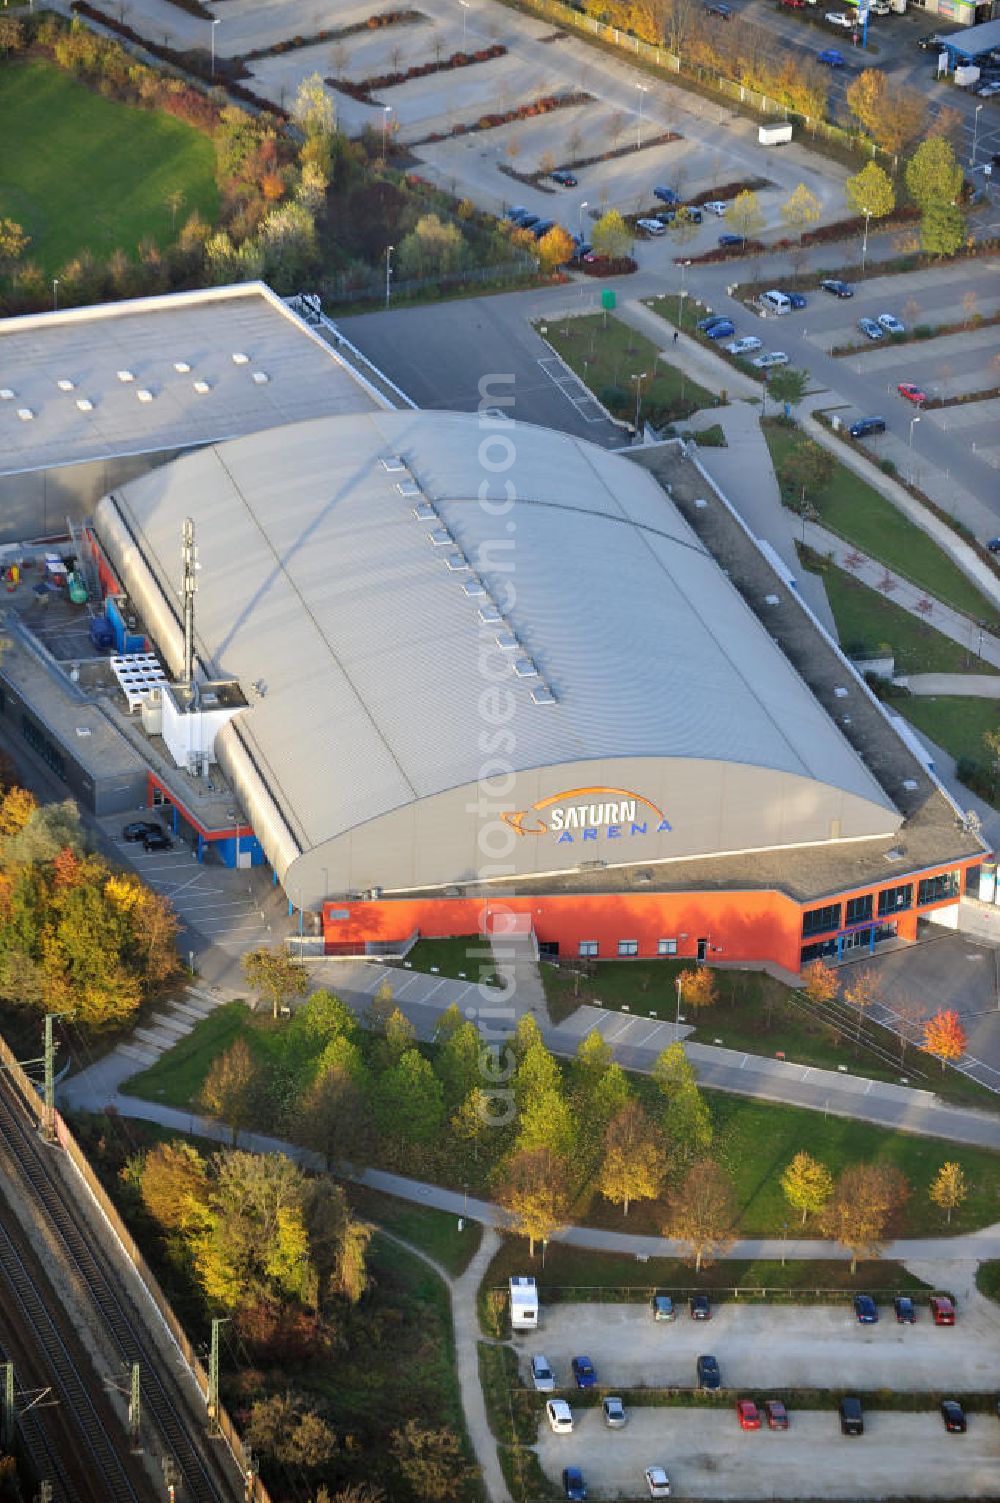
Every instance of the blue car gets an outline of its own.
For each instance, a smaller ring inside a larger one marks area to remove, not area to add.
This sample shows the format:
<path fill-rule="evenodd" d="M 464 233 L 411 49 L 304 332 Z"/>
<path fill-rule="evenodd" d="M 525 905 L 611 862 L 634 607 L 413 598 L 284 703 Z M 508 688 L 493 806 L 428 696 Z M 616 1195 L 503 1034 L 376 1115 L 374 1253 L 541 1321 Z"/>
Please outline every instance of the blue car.
<path fill-rule="evenodd" d="M 676 191 L 669 187 L 663 186 L 656 186 L 653 190 L 653 196 L 660 201 L 669 206 L 676 206 L 679 202 L 679 197 Z"/>
<path fill-rule="evenodd" d="M 705 331 L 707 337 L 714 341 L 723 338 L 729 338 L 735 334 L 735 326 L 730 320 L 724 319 L 719 322 L 714 324 Z"/>
<path fill-rule="evenodd" d="M 574 1378 L 578 1389 L 587 1389 L 596 1386 L 596 1372 L 590 1358 L 582 1355 L 573 1358 L 571 1365 Z"/>
<path fill-rule="evenodd" d="M 879 1322 L 878 1309 L 875 1301 L 870 1295 L 858 1294 L 854 1296 L 854 1309 L 858 1322 L 862 1324 L 873 1324 Z"/>
<path fill-rule="evenodd" d="M 582 1472 L 577 1467 L 568 1467 L 563 1470 L 562 1477 L 564 1496 L 571 1503 L 585 1503 L 587 1494 Z"/>
<path fill-rule="evenodd" d="M 911 1324 L 916 1322 L 916 1310 L 912 1298 L 908 1296 L 897 1296 L 894 1303 L 895 1316 L 897 1323 L 903 1324 L 907 1323 Z"/>
<path fill-rule="evenodd" d="M 803 294 L 793 291 L 787 291 L 786 295 L 793 310 L 801 310 L 807 306 L 807 299 Z"/>
<path fill-rule="evenodd" d="M 832 68 L 840 68 L 845 66 L 845 60 L 842 54 L 837 49 L 824 49 L 817 54 L 817 61 Z"/>

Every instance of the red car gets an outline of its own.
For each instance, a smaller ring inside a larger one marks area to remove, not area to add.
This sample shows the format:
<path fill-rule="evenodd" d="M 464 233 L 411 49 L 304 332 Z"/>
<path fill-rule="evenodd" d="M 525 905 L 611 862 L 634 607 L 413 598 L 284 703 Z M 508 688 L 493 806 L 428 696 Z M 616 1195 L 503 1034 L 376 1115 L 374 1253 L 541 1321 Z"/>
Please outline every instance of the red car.
<path fill-rule="evenodd" d="M 955 1309 L 951 1300 L 944 1296 L 932 1296 L 929 1300 L 929 1306 L 935 1325 L 944 1325 L 951 1326 L 955 1324 Z"/>
<path fill-rule="evenodd" d="M 921 405 L 927 400 L 926 395 L 919 387 L 912 383 L 904 382 L 898 384 L 897 389 L 900 396 L 909 401 L 917 405 Z"/>
<path fill-rule="evenodd" d="M 804 9 L 806 4 L 806 0 L 779 0 L 779 5 L 785 8 L 796 9 Z"/>
<path fill-rule="evenodd" d="M 760 1414 L 754 1401 L 745 1399 L 736 1400 L 736 1411 L 741 1429 L 745 1431 L 757 1430 L 761 1428 Z"/>
<path fill-rule="evenodd" d="M 789 1426 L 788 1413 L 782 1401 L 773 1399 L 765 1401 L 764 1408 L 769 1428 L 773 1430 L 787 1430 Z"/>

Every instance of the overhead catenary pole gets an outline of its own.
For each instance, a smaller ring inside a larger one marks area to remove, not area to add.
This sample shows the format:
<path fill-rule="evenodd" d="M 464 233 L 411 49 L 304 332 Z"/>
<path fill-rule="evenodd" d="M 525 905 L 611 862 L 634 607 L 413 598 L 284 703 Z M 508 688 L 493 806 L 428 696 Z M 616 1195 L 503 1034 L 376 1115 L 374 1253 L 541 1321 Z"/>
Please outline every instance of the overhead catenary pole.
<path fill-rule="evenodd" d="M 209 1435 L 216 1436 L 220 1435 L 219 1416 L 220 1403 L 219 1398 L 219 1333 L 222 1326 L 227 1323 L 227 1318 L 213 1318 L 211 1326 L 211 1339 L 207 1404 L 209 1420 Z"/>
<path fill-rule="evenodd" d="M 4 1365 L 3 1401 L 2 1414 L 0 1414 L 0 1448 L 7 1454 L 11 1454 L 15 1437 L 14 1380 L 14 1364 L 8 1360 Z"/>
<path fill-rule="evenodd" d="M 197 552 L 193 520 L 189 517 L 184 520 L 182 528 L 182 579 L 184 648 L 183 682 L 193 693 L 194 685 L 194 598 L 197 587 Z"/>
<path fill-rule="evenodd" d="M 133 1362 L 131 1369 L 131 1384 L 128 1416 L 130 1444 L 133 1452 L 141 1452 L 141 1401 L 140 1366 L 139 1362 Z"/>

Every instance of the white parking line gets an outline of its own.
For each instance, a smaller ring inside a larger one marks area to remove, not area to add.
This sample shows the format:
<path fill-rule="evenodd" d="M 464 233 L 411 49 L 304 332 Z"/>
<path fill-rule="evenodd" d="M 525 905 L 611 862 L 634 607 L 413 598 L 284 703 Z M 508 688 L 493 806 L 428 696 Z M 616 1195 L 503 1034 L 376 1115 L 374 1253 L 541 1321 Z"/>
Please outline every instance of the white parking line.
<path fill-rule="evenodd" d="M 617 1041 L 631 1027 L 639 1020 L 635 1017 L 625 1018 L 621 1027 L 613 1034 L 606 1035 L 608 1043 Z"/>

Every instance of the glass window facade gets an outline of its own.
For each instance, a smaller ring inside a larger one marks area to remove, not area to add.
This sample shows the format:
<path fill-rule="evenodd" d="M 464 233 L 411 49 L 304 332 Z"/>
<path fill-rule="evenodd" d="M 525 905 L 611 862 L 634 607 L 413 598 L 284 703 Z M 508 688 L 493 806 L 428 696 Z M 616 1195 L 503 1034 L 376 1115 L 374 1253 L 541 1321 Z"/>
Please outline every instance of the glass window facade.
<path fill-rule="evenodd" d="M 861 923 L 871 919 L 873 911 L 873 895 L 869 893 L 848 900 L 845 912 L 845 922 L 848 926 Z"/>
<path fill-rule="evenodd" d="M 677 952 L 677 943 L 676 939 L 668 939 L 662 938 L 658 940 L 657 949 L 658 956 L 674 956 Z"/>
<path fill-rule="evenodd" d="M 599 943 L 595 941 L 581 941 L 579 945 L 579 953 L 580 957 L 589 958 L 597 957 L 599 953 Z"/>
<path fill-rule="evenodd" d="M 620 940 L 618 943 L 618 955 L 622 957 L 638 956 L 639 944 L 637 940 Z"/>
<path fill-rule="evenodd" d="M 841 904 L 838 902 L 804 912 L 802 933 L 803 937 L 827 933 L 841 928 Z"/>
<path fill-rule="evenodd" d="M 953 871 L 940 874 L 933 877 L 921 880 L 918 885 L 918 906 L 931 903 L 958 896 L 960 880 L 958 871 Z"/>
<path fill-rule="evenodd" d="M 911 908 L 913 903 L 913 883 L 909 883 L 880 891 L 878 895 L 877 912 L 880 917 L 894 914 Z"/>

